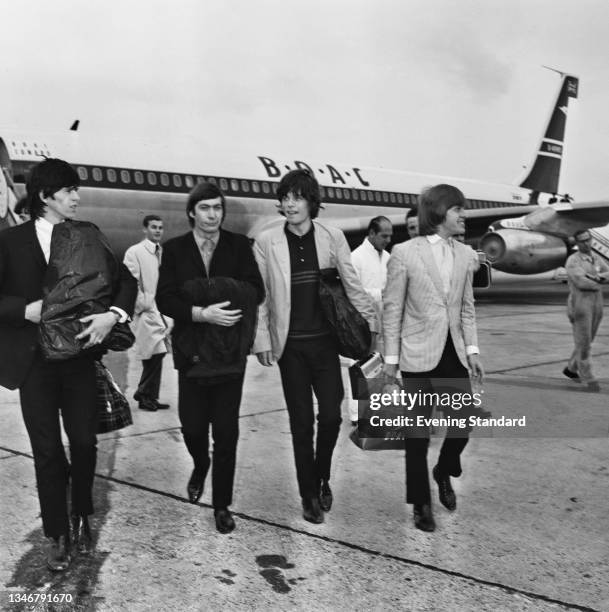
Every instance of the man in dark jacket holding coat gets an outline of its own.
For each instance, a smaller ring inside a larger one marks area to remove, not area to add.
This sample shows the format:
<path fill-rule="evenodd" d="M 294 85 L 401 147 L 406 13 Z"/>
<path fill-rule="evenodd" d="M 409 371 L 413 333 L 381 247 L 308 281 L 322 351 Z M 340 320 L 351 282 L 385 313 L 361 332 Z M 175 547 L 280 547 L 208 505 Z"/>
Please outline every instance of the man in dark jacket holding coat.
<path fill-rule="evenodd" d="M 238 435 L 238 419 L 246 360 L 241 358 L 239 371 L 219 376 L 212 364 L 224 358 L 224 351 L 216 326 L 227 328 L 242 324 L 241 318 L 255 316 L 255 308 L 264 298 L 263 283 L 248 240 L 245 236 L 222 230 L 221 225 L 226 212 L 224 195 L 216 185 L 202 181 L 190 192 L 186 212 L 192 231 L 165 243 L 156 298 L 160 311 L 174 319 L 175 324 L 172 333 L 174 364 L 179 373 L 179 389 L 178 408 L 185 443 L 195 465 L 187 486 L 188 499 L 195 504 L 202 495 L 207 472 L 210 466 L 208 432 L 211 423 L 214 442 L 212 477 L 212 500 L 217 531 L 228 534 L 236 526 L 228 508 L 232 502 L 232 496 Z M 230 278 L 241 284 L 244 293 L 255 292 L 254 302 L 247 313 L 247 300 L 235 304 L 235 293 L 231 292 L 229 298 L 217 302 L 217 286 L 231 284 Z M 197 300 L 195 296 L 207 288 L 214 301 Z M 197 342 L 206 333 L 214 342 Z M 247 343 L 248 349 L 253 339 L 253 324 L 248 327 L 252 337 Z M 221 348 L 216 354 L 210 353 L 210 345 Z M 213 368 L 213 378 L 207 376 Z"/>
<path fill-rule="evenodd" d="M 27 186 L 29 208 L 32 220 L 0 232 L 0 384 L 10 389 L 19 388 L 22 412 L 32 446 L 44 533 L 51 541 L 46 563 L 52 571 L 66 570 L 70 562 L 70 530 L 66 488 L 71 478 L 71 516 L 73 535 L 81 552 L 87 552 L 92 545 L 88 517 L 93 512 L 92 489 L 96 460 L 97 404 L 95 358 L 101 353 L 93 350 L 62 361 L 45 361 L 39 342 L 39 325 L 41 317 L 44 280 L 50 255 L 52 233 L 55 225 L 74 218 L 79 202 L 77 172 L 64 160 L 48 158 L 32 169 Z M 84 330 L 75 337 L 84 341 L 83 349 L 93 349 L 102 342 L 117 322 L 126 320 L 132 312 L 137 286 L 128 270 L 122 265 L 112 293 L 112 305 L 108 311 L 83 318 Z M 59 416 L 60 411 L 70 447 L 70 464 L 66 457 L 62 443 Z"/>

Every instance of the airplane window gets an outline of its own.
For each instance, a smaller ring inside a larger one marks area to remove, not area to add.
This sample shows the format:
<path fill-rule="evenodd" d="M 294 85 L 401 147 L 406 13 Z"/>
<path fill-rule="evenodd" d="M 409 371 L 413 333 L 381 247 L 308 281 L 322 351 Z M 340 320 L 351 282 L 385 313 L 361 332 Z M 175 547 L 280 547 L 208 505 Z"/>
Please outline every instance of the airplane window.
<path fill-rule="evenodd" d="M 327 193 L 329 198 L 334 198 L 335 196 L 334 192 L 334 188 L 330 187 L 327 188 Z"/>
<path fill-rule="evenodd" d="M 210 177 L 207 179 L 210 184 L 216 185 L 217 183 L 217 181 L 215 177 Z"/>
<path fill-rule="evenodd" d="M 396 200 L 395 194 L 393 192 L 389 194 L 391 204 L 395 204 Z"/>
<path fill-rule="evenodd" d="M 249 188 L 250 189 L 248 181 L 244 180 L 242 180 L 241 183 L 241 187 L 244 192 L 249 192 Z"/>
<path fill-rule="evenodd" d="M 157 183 L 157 179 L 156 174 L 152 172 L 148 172 L 147 174 L 147 178 L 148 182 L 151 186 L 155 186 Z"/>
<path fill-rule="evenodd" d="M 273 194 L 276 194 L 277 192 L 278 184 L 276 183 L 272 183 L 272 190 Z"/>
<path fill-rule="evenodd" d="M 220 181 L 220 188 L 224 191 L 226 191 L 228 188 L 228 183 L 226 179 L 225 178 L 221 178 Z"/>
<path fill-rule="evenodd" d="M 167 174 L 163 173 L 161 173 L 160 177 L 160 181 L 163 186 L 168 186 L 169 184 L 169 178 Z"/>
<path fill-rule="evenodd" d="M 325 197 L 326 193 L 326 191 L 324 187 L 320 185 L 319 189 L 320 191 L 320 197 L 323 199 Z"/>
<path fill-rule="evenodd" d="M 338 199 L 342 199 L 343 194 L 342 193 L 342 189 L 340 188 L 336 188 L 335 191 L 336 196 Z"/>
<path fill-rule="evenodd" d="M 352 193 L 352 196 L 353 200 L 357 201 L 359 198 L 359 194 L 357 190 L 355 188 Z"/>
<path fill-rule="evenodd" d="M 185 177 L 185 183 L 188 188 L 192 188 L 194 186 L 194 182 L 192 177 L 188 175 L 186 176 Z"/>
<path fill-rule="evenodd" d="M 382 196 L 383 200 L 383 202 L 387 203 L 389 201 L 389 197 L 387 192 L 383 192 Z"/>
<path fill-rule="evenodd" d="M 121 170 L 120 177 L 121 175 L 121 181 L 126 184 L 130 183 L 131 179 L 130 174 L 128 170 Z"/>
<path fill-rule="evenodd" d="M 380 202 L 381 200 L 381 196 L 380 192 L 375 192 L 375 198 L 376 202 Z"/>
<path fill-rule="evenodd" d="M 345 199 L 351 199 L 351 193 L 349 189 L 345 188 L 344 190 L 343 188 L 343 194 Z"/>
<path fill-rule="evenodd" d="M 260 192 L 260 187 L 258 182 L 257 181 L 253 181 L 252 184 L 252 188 L 255 194 Z"/>
<path fill-rule="evenodd" d="M 101 181 L 102 179 L 102 173 L 100 169 L 96 167 L 97 168 L 93 168 L 92 172 L 93 178 L 95 181 Z"/>
<path fill-rule="evenodd" d="M 399 193 L 397 195 L 397 200 L 399 204 L 404 204 L 404 201 L 403 194 Z"/>
<path fill-rule="evenodd" d="M 359 193 L 362 201 L 366 201 L 367 198 L 366 193 L 364 190 L 360 190 L 360 192 Z"/>
<path fill-rule="evenodd" d="M 136 184 L 141 185 L 144 183 L 143 173 L 140 171 L 135 171 L 134 174 L 134 179 Z"/>
<path fill-rule="evenodd" d="M 79 166 L 77 170 L 78 172 L 79 178 L 84 181 L 86 181 L 88 177 L 88 174 L 87 169 L 81 166 Z"/>
<path fill-rule="evenodd" d="M 116 182 L 117 178 L 116 171 L 113 169 L 107 169 L 107 177 L 109 181 L 113 183 Z"/>
<path fill-rule="evenodd" d="M 232 191 L 238 191 L 239 189 L 238 181 L 234 179 L 233 178 L 230 182 L 230 187 Z"/>
<path fill-rule="evenodd" d="M 268 183 L 267 182 L 263 182 L 262 185 L 262 191 L 267 194 L 270 193 L 270 188 Z"/>
<path fill-rule="evenodd" d="M 174 174 L 173 177 L 173 183 L 175 187 L 181 187 L 182 185 L 182 179 L 180 175 Z"/>

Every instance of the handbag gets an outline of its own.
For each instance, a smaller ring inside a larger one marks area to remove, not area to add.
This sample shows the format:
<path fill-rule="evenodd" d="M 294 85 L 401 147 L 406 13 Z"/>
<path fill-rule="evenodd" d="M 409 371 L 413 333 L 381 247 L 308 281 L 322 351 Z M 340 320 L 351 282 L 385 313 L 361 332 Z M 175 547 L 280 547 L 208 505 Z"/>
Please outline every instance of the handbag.
<path fill-rule="evenodd" d="M 348 372 L 350 381 L 352 398 L 360 400 L 366 400 L 370 398 L 371 393 L 380 392 L 384 381 L 382 374 L 382 370 L 384 361 L 380 353 L 374 352 L 364 359 L 358 361 L 348 368 Z"/>
<path fill-rule="evenodd" d="M 368 353 L 372 338 L 368 323 L 351 303 L 348 298 L 336 268 L 327 268 L 320 270 L 319 294 L 323 313 L 330 326 L 337 341 L 339 354 L 352 359 L 363 359 Z"/>
<path fill-rule="evenodd" d="M 97 433 L 105 433 L 121 429 L 133 423 L 128 400 L 120 390 L 109 371 L 100 360 L 95 360 L 96 375 L 97 397 L 98 421 Z"/>
<path fill-rule="evenodd" d="M 107 336 L 102 343 L 103 348 L 114 351 L 125 351 L 132 347 L 135 342 L 135 337 L 128 323 L 127 322 L 119 323 L 121 322 L 115 324 Z"/>

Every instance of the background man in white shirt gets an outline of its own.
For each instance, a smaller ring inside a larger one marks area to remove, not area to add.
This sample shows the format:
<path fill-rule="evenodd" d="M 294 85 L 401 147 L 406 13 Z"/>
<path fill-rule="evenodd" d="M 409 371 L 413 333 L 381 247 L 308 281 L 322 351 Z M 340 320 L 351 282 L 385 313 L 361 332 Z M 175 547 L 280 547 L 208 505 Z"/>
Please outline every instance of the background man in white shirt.
<path fill-rule="evenodd" d="M 384 304 L 385 375 L 394 379 L 399 368 L 409 391 L 439 391 L 440 379 L 451 379 L 461 393 L 471 392 L 468 370 L 481 382 L 483 371 L 478 349 L 472 284 L 473 260 L 470 247 L 453 240 L 452 236 L 464 231 L 465 196 L 456 188 L 449 185 L 436 185 L 421 194 L 418 212 L 420 235 L 393 248 L 388 267 L 387 285 L 383 296 Z M 413 504 L 415 527 L 425 531 L 435 531 L 435 522 L 432 514 L 427 459 L 429 431 L 410 428 L 406 443 L 406 467 L 407 503 Z M 433 475 L 439 487 L 440 502 L 450 511 L 456 509 L 456 497 L 449 479 L 461 475 L 460 455 L 468 441 L 469 429 L 448 428 Z M 422 406 L 421 412 L 431 411 L 432 406 Z"/>
<path fill-rule="evenodd" d="M 163 221 L 158 215 L 148 215 L 143 220 L 144 240 L 128 248 L 124 257 L 124 263 L 138 282 L 138 293 L 136 301 L 132 326 L 136 340 L 135 345 L 138 358 L 142 360 L 143 368 L 138 387 L 134 397 L 139 403 L 139 409 L 151 411 L 170 408 L 168 404 L 160 403 L 158 399 L 161 379 L 163 358 L 167 352 L 166 340 L 168 327 L 156 304 L 155 297 L 158 281 L 162 250 L 160 243 L 163 235 Z"/>
<path fill-rule="evenodd" d="M 365 290 L 372 298 L 380 320 L 382 316 L 382 293 L 386 283 L 387 275 L 387 266 L 389 259 L 389 253 L 385 250 L 391 241 L 393 233 L 393 229 L 390 220 L 383 216 L 378 216 L 370 220 L 367 236 L 359 247 L 354 250 L 351 255 L 352 264 Z M 350 422 L 354 425 L 358 423 L 358 400 L 352 399 L 350 389 L 348 385 Z M 382 334 L 379 334 L 373 350 L 383 352 Z"/>

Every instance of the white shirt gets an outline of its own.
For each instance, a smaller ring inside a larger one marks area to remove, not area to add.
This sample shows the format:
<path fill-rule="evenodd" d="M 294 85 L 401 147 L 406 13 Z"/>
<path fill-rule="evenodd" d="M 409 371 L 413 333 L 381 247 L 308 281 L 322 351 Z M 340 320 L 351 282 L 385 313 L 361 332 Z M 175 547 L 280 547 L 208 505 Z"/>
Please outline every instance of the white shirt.
<path fill-rule="evenodd" d="M 43 218 L 39 217 L 35 219 L 35 227 L 36 235 L 42 250 L 46 262 L 49 263 L 51 239 L 53 228 L 53 224 Z"/>
<path fill-rule="evenodd" d="M 351 254 L 352 263 L 366 292 L 372 297 L 375 302 L 380 303 L 382 299 L 382 292 L 385 287 L 387 279 L 387 266 L 390 256 L 388 252 L 384 250 L 379 253 L 366 237 L 361 245 L 354 250 Z"/>

